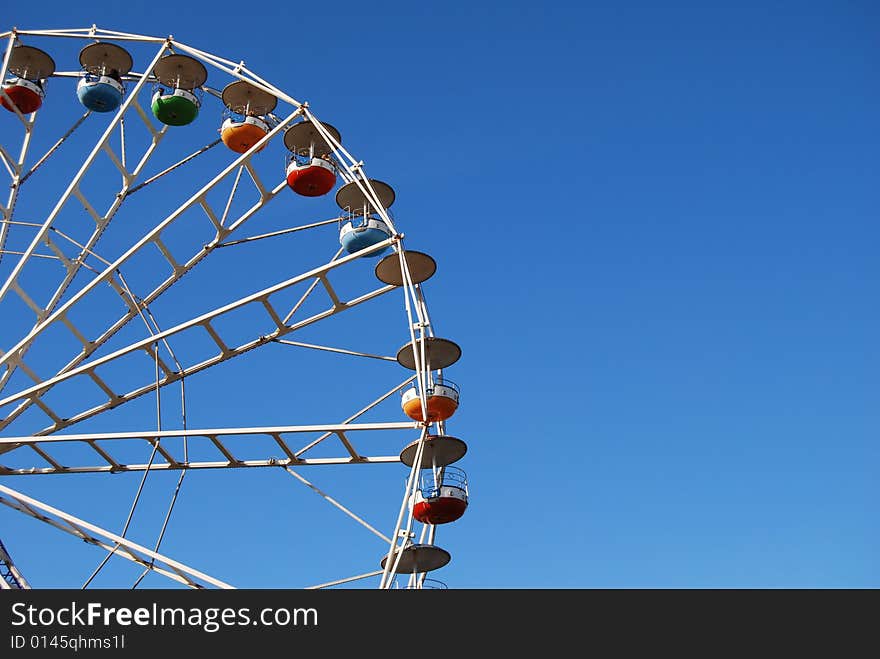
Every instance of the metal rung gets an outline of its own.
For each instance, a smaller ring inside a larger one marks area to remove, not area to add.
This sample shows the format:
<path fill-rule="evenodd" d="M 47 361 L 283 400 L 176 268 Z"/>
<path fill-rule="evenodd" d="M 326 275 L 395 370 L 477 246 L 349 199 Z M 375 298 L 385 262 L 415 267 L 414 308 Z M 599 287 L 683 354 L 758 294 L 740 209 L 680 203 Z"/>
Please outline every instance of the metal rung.
<path fill-rule="evenodd" d="M 169 465 L 174 466 L 180 465 L 175 459 L 161 446 L 161 440 L 157 438 L 147 440 L 166 461 Z"/>
<path fill-rule="evenodd" d="M 74 336 L 83 344 L 84 348 L 87 348 L 91 346 L 91 342 L 76 328 L 66 315 L 60 317 L 61 322 L 65 325 Z"/>
<path fill-rule="evenodd" d="M 299 458 L 297 458 L 291 450 L 283 440 L 279 433 L 270 433 L 270 435 L 276 442 L 284 452 L 291 461 L 295 463 L 299 462 Z"/>
<path fill-rule="evenodd" d="M 278 315 L 277 313 L 269 302 L 267 297 L 260 300 L 260 301 L 279 330 L 284 331 L 287 329 L 283 321 Z"/>
<path fill-rule="evenodd" d="M 319 278 L 331 299 L 335 308 L 339 308 L 343 305 L 329 281 L 325 275 L 321 275 Z"/>
<path fill-rule="evenodd" d="M 157 362 L 160 368 L 165 374 L 167 380 L 171 381 L 179 374 L 169 367 L 159 355 L 157 350 L 151 344 L 143 347 L 144 350 L 148 355 L 152 361 Z"/>
<path fill-rule="evenodd" d="M 63 419 L 56 414 L 51 408 L 38 397 L 34 395 L 31 399 L 46 415 L 50 417 L 55 424 L 58 425 L 63 423 Z"/>
<path fill-rule="evenodd" d="M 25 292 L 20 286 L 17 280 L 10 285 L 12 289 L 36 315 L 39 323 L 46 317 L 47 311 L 34 302 L 32 298 L 28 295 Z"/>
<path fill-rule="evenodd" d="M 226 355 L 232 352 L 213 327 L 209 320 L 202 324 L 202 325 L 220 349 L 222 354 Z"/>
<path fill-rule="evenodd" d="M 214 226 L 219 236 L 225 234 L 223 233 L 229 231 L 221 224 L 206 198 L 202 197 L 199 201 L 199 204 L 203 209 L 211 222 Z"/>
<path fill-rule="evenodd" d="M 35 443 L 30 445 L 31 448 L 47 462 L 52 465 L 55 469 L 59 471 L 63 471 L 64 467 L 59 463 L 53 459 L 51 455 L 44 451 L 41 447 Z"/>
<path fill-rule="evenodd" d="M 105 460 L 116 470 L 122 466 L 113 459 L 113 458 L 92 440 L 87 440 L 86 443 L 90 446 Z"/>
<path fill-rule="evenodd" d="M 103 144 L 103 149 L 120 172 L 122 175 L 125 186 L 129 185 L 132 179 L 131 175 L 117 157 L 109 143 L 109 140 Z"/>
<path fill-rule="evenodd" d="M 44 242 L 62 263 L 68 272 L 72 271 L 76 266 L 47 234 L 44 240 Z"/>
<path fill-rule="evenodd" d="M 108 396 L 111 401 L 121 400 L 121 397 L 115 392 L 96 374 L 94 370 L 90 370 L 85 372 Z"/>
<path fill-rule="evenodd" d="M 241 462 L 232 455 L 220 441 L 213 435 L 209 435 L 208 437 L 210 440 L 221 452 L 229 461 L 232 464 L 238 464 Z"/>
<path fill-rule="evenodd" d="M 39 384 L 43 381 L 31 368 L 20 359 L 13 362 L 17 367 L 22 369 L 28 377 L 30 377 L 34 382 Z M 4 373 L 4 379 L 7 377 Z"/>
<path fill-rule="evenodd" d="M 116 276 L 112 275 L 108 279 L 108 283 L 119 295 L 132 314 L 137 314 L 143 305 L 139 306 L 133 298 L 133 295 L 117 280 Z"/>
<path fill-rule="evenodd" d="M 156 129 L 153 124 L 150 115 L 149 117 L 135 98 L 131 104 L 135 109 L 137 113 L 141 118 L 151 134 L 151 136 L 155 142 L 157 136 L 162 132 Z"/>
<path fill-rule="evenodd" d="M 251 178 L 258 190 L 261 196 L 261 200 L 265 200 L 269 196 L 266 190 L 254 169 L 250 160 L 248 160 L 244 165 L 248 172 Z"/>
<path fill-rule="evenodd" d="M 77 185 L 73 190 L 73 194 L 81 203 L 85 209 L 91 216 L 96 223 L 100 225 L 105 219 L 105 218 L 98 214 L 96 210 L 92 206 L 85 197 Z"/>
<path fill-rule="evenodd" d="M 170 264 L 175 273 L 180 273 L 183 269 L 173 257 L 168 248 L 163 243 L 158 235 L 151 241 L 155 244 L 162 254 Z"/>
<path fill-rule="evenodd" d="M 345 435 L 343 431 L 334 432 L 338 437 L 343 445 L 349 453 L 353 458 L 358 459 L 360 456 L 349 441 Z"/>
<path fill-rule="evenodd" d="M 205 206 L 205 194 L 252 155 L 244 153 L 189 200 L 159 223 L 155 228 L 93 280 L 87 284 L 62 306 L 62 311 L 76 303 L 94 289 L 99 283 L 106 282 L 116 268 L 130 258 L 175 221 L 188 209 L 198 203 Z M 144 304 L 149 304 L 181 277 L 183 273 L 196 265 L 214 248 L 208 243 L 185 263 L 181 271 L 176 271 L 142 299 Z M 269 201 L 286 188 L 286 182 L 282 180 L 276 188 L 272 190 L 268 198 L 259 202 L 239 216 L 228 229 L 217 227 L 216 216 L 212 221 L 219 236 L 215 237 L 215 242 L 238 228 Z M 130 312 L 125 314 L 93 341 L 93 348 L 99 347 L 120 328 L 130 321 L 136 314 Z M 49 316 L 49 323 L 40 322 L 32 334 L 15 345 L 15 350 L 27 351 L 32 343 L 56 318 Z M 150 128 L 154 135 L 153 142 L 134 171 L 137 176 L 168 126 L 164 126 L 159 133 Z M 81 191 L 73 186 L 59 202 L 50 216 L 49 221 L 54 219 L 69 195 L 77 195 L 84 201 Z M 279 122 L 272 130 L 272 135 L 282 131 L 286 125 L 302 113 L 299 109 Z M 50 305 L 53 311 L 73 273 L 69 273 Z M 64 370 L 73 369 L 91 353 L 85 351 L 66 366 Z M 107 220 L 98 225 L 88 246 L 96 241 Z M 137 103 L 133 102 L 135 108 L 150 127 L 152 123 Z M 114 209 L 123 201 L 125 195 L 117 195 Z M 27 405 L 16 411 L 16 415 L 23 413 Z M 93 218 L 97 219 L 97 213 L 91 208 Z M 112 212 L 108 212 L 107 218 L 112 217 Z M 0 427 L 5 427 L 5 423 L 0 422 Z M 82 177 L 78 173 L 76 182 Z M 6 294 L 4 287 L 1 294 Z"/>

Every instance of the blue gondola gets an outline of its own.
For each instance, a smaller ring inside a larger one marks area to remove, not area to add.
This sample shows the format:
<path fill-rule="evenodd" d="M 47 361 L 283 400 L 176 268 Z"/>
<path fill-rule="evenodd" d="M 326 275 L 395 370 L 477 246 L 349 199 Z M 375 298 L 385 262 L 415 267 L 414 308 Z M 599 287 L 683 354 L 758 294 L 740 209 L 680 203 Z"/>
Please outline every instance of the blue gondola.
<path fill-rule="evenodd" d="M 340 242 L 347 253 L 352 254 L 383 241 L 391 236 L 391 232 L 386 223 L 377 217 L 372 216 L 365 218 L 356 218 L 346 221 L 342 226 L 340 232 Z M 363 255 L 369 257 L 375 257 L 385 253 L 388 249 L 387 245 L 385 248 Z M 354 224 L 357 219 L 363 220 L 358 224 Z"/>
<path fill-rule="evenodd" d="M 122 103 L 125 93 L 123 77 L 129 73 L 132 65 L 132 56 L 123 48 L 115 44 L 103 42 L 95 42 L 84 47 L 80 53 L 80 63 L 82 67 L 82 75 L 77 85 L 77 96 L 82 105 L 92 112 L 107 113 L 116 111 Z"/>
<path fill-rule="evenodd" d="M 77 95 L 81 103 L 88 109 L 95 112 L 113 112 L 121 105 L 124 95 L 124 87 L 119 77 L 112 72 L 107 75 L 95 75 L 87 72 L 80 80 L 77 86 Z"/>

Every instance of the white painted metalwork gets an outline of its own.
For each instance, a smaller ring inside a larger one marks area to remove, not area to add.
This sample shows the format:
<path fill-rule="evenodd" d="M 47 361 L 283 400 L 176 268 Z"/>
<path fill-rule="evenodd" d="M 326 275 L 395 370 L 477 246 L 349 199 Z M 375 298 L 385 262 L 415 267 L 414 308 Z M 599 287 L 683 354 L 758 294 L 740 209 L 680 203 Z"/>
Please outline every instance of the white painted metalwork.
<path fill-rule="evenodd" d="M 110 551 L 118 550 L 117 555 L 139 564 L 165 576 L 193 588 L 204 588 L 208 586 L 230 590 L 233 586 L 164 556 L 119 536 L 0 484 L 0 503 L 51 525 L 61 530 L 76 536 L 88 543 L 99 546 Z"/>
<path fill-rule="evenodd" d="M 383 570 L 378 570 L 362 574 L 316 585 L 306 587 L 306 589 L 321 589 L 353 582 L 367 578 L 378 576 L 382 574 Z"/>
<path fill-rule="evenodd" d="M 23 576 L 15 565 L 3 544 L 0 541 L 0 589 L 29 589 L 30 585 Z"/>
<path fill-rule="evenodd" d="M 367 456 L 353 449 L 348 433 L 368 431 L 412 431 L 420 425 L 412 422 L 370 423 L 357 424 L 348 422 L 341 424 L 171 430 L 106 433 L 61 434 L 26 437 L 0 437 L 0 455 L 28 447 L 52 466 L 45 468 L 34 466 L 17 469 L 0 463 L 0 475 L 24 475 L 62 473 L 78 473 L 144 471 L 147 465 L 126 463 L 113 457 L 111 446 L 124 443 L 157 446 L 164 463 L 152 465 L 150 469 L 165 470 L 242 467 L 374 463 L 400 463 L 399 455 Z M 276 443 L 285 457 L 271 456 L 261 460 L 238 459 L 223 443 L 223 439 L 242 436 L 269 437 Z M 51 455 L 52 447 L 64 443 L 84 444 L 93 450 L 84 454 L 101 457 L 101 463 L 96 465 L 63 465 Z M 183 444 L 171 446 L 168 441 L 173 439 L 196 439 L 211 443 L 226 460 L 220 461 L 188 461 L 181 455 Z M 351 447 L 346 456 L 313 458 L 303 457 L 305 453 L 333 435 L 345 446 Z M 286 435 L 308 434 L 322 433 L 318 440 L 297 449 L 290 446 L 285 439 Z M 366 409 L 375 407 L 376 401 Z"/>
<path fill-rule="evenodd" d="M 376 529 L 371 525 L 358 516 L 303 477 L 297 472 L 288 466 L 285 466 L 286 471 L 326 500 L 387 543 L 392 542 L 389 538 Z"/>
<path fill-rule="evenodd" d="M 309 587 L 322 588 L 380 576 L 379 588 L 393 588 L 401 558 L 418 535 L 418 546 L 433 544 L 437 529 L 425 526 L 418 533 L 408 504 L 416 491 L 426 438 L 445 433 L 445 425 L 404 421 L 397 404 L 391 421 L 360 422 L 363 415 L 385 409 L 382 404 L 406 387 L 414 387 L 426 416 L 426 390 L 443 376 L 429 361 L 433 331 L 421 285 L 436 269 L 429 255 L 407 251 L 387 208 L 393 198 L 341 144 L 338 130 L 318 119 L 310 108 L 237 62 L 195 48 L 175 39 L 106 30 L 93 25 L 88 28 L 5 31 L 0 37 L 6 40 L 0 76 L 4 80 L 14 46 L 27 42 L 53 43 L 74 38 L 128 53 L 146 47 L 140 68 L 123 72 L 127 88 L 119 108 L 102 120 L 97 139 L 78 159 L 76 171 L 60 184 L 45 216 L 16 216 L 22 194 L 47 194 L 31 187 L 31 176 L 54 163 L 76 134 L 95 126 L 89 111 L 56 130 L 48 120 L 39 124 L 52 137 L 37 160 L 30 157 L 37 123 L 59 91 L 54 87 L 39 110 L 25 117 L 16 107 L 10 115 L 21 128 L 18 154 L 7 145 L 15 131 L 0 133 L 0 157 L 11 189 L 0 209 L 0 258 L 8 256 L 0 283 L 0 316 L 28 310 L 27 328 L 0 347 L 0 433 L 25 427 L 14 435 L 0 436 L 0 476 L 141 473 L 141 484 L 122 534 L 114 534 L 0 484 L 0 503 L 109 551 L 93 577 L 111 556 L 121 556 L 144 568 L 135 586 L 151 571 L 194 588 L 232 586 L 157 553 L 187 470 L 280 467 L 373 535 L 388 549 L 382 569 Z M 260 171 L 257 154 L 272 141 L 303 134 L 332 160 L 341 181 L 390 231 L 387 240 L 341 258 L 342 249 L 320 267 L 295 266 L 296 275 L 161 329 L 153 311 L 170 289 L 218 249 L 320 229 L 343 219 L 297 218 L 294 227 L 241 238 L 238 231 L 288 189 L 283 167 L 272 180 Z M 406 379 L 338 423 L 190 429 L 184 421 L 178 430 L 163 429 L 160 397 L 167 384 L 181 383 L 181 408 L 186 409 L 185 379 L 256 349 L 278 344 L 386 363 L 399 376 L 400 362 L 411 370 Z M 148 87 L 159 82 L 173 57 L 199 72 L 194 88 L 222 108 L 223 90 L 234 90 L 284 107 L 280 111 L 266 105 L 265 135 L 244 153 L 231 155 L 207 182 L 181 188 L 189 197 L 156 209 L 157 217 L 118 253 L 98 245 L 114 219 L 126 212 L 136 191 L 147 197 L 164 182 L 182 181 L 190 163 L 221 143 L 220 138 L 156 167 L 157 155 L 169 160 L 168 125 L 156 126 L 150 110 Z M 396 523 L 388 536 L 301 474 L 302 467 L 362 464 L 401 465 L 401 448 L 412 443 L 418 433 Z M 393 326 L 410 337 L 403 358 L 360 349 L 353 336 L 346 346 L 291 340 L 289 335 L 400 290 L 405 313 Z M 158 539 L 152 551 L 124 537 L 148 474 L 153 471 L 176 471 L 181 474 Z M 156 395 L 156 429 L 60 434 L 62 430 L 108 412 L 144 395 Z M 93 327 L 85 329 L 75 315 L 96 302 L 108 286 L 120 303 Z M 358 291 L 343 294 L 339 282 L 363 265 L 362 257 L 390 249 L 381 267 L 358 280 Z M 96 388 L 100 394 L 71 413 L 61 413 L 52 398 Z M 226 319 L 239 311 L 250 311 L 250 338 L 231 338 L 221 327 Z M 119 186 L 104 183 L 108 199 L 98 198 L 90 177 L 104 167 L 122 176 Z M 169 237 L 184 224 L 201 239 L 198 248 L 185 253 Z M 119 365 L 134 355 L 147 355 L 150 366 L 118 383 Z M 148 328 L 145 338 L 111 343 L 138 316 Z M 135 267 L 159 273 L 147 291 L 128 284 Z M 0 582 L 27 584 L 0 543 L 0 564 L 10 576 Z M 58 334 L 73 338 L 74 349 L 52 354 Z M 83 72 L 57 70 L 50 77 L 74 83 Z M 205 216 L 196 228 L 182 220 L 191 210 Z M 187 350 L 173 349 L 179 343 L 198 347 L 199 359 L 187 359 Z M 382 444 L 363 442 L 364 433 L 382 433 Z M 132 448 L 149 451 L 149 460 L 131 460 Z M 425 573 L 409 575 L 410 587 L 421 587 Z M 284 293 L 306 287 L 293 305 Z M 58 361 L 48 370 L 42 358 L 48 351 Z M 87 216 L 86 223 L 66 221 L 72 212 Z M 265 455 L 266 437 L 279 449 Z M 364 563 L 374 567 L 376 556 L 368 555 Z M 197 459 L 190 454 L 190 447 L 203 450 Z M 315 291 L 327 293 L 323 307 Z M 19 241 L 6 249 L 11 233 Z"/>
<path fill-rule="evenodd" d="M 160 365 L 165 374 L 158 386 L 164 386 L 227 360 L 333 315 L 348 310 L 393 290 L 395 286 L 387 285 L 348 301 L 342 301 L 337 298 L 327 277 L 330 272 L 355 260 L 359 255 L 353 254 L 226 305 L 150 337 L 79 366 L 67 368 L 55 376 L 1 399 L 0 407 L 19 401 L 23 401 L 5 421 L 0 422 L 0 430 L 33 403 L 39 404 L 39 397 L 58 384 L 76 377 L 86 377 L 93 381 L 107 393 L 108 401 L 68 418 L 63 419 L 42 403 L 40 408 L 54 421 L 53 425 L 35 433 L 41 435 L 59 430 L 152 391 L 155 387 L 152 381 L 127 393 L 120 393 L 110 388 L 96 372 L 98 368 L 136 351 L 143 351 L 152 357 L 154 353 L 152 346 L 154 342 L 194 328 L 202 328 L 219 350 L 217 355 L 177 372 L 160 360 Z M 334 300 L 330 308 L 294 323 L 284 322 L 270 301 L 271 296 L 309 279 L 319 280 Z M 247 305 L 264 306 L 271 322 L 264 332 L 256 332 L 257 338 L 232 348 L 221 338 L 211 321 Z M 77 300 L 78 294 L 49 319 L 64 319 L 64 312 Z M 396 239 L 390 238 L 363 251 L 376 251 L 390 244 Z M 131 316 L 136 315 L 138 307 L 132 304 Z"/>

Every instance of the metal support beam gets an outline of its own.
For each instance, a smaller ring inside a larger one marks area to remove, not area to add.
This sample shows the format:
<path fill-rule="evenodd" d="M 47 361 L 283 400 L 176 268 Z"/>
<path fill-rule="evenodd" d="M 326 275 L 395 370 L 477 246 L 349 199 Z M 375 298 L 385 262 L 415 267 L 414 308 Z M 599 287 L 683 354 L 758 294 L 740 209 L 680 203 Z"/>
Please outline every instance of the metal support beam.
<path fill-rule="evenodd" d="M 233 589 L 233 586 L 164 556 L 129 540 L 4 486 L 0 485 L 0 503 L 17 510 L 79 538 L 86 542 L 117 553 L 117 555 L 192 588 L 202 589 L 211 586 L 223 589 Z"/>
<path fill-rule="evenodd" d="M 0 589 L 30 589 L 30 585 L 16 567 L 1 540 L 0 542 Z"/>
<path fill-rule="evenodd" d="M 6 426 L 33 403 L 55 386 L 72 378 L 92 372 L 104 365 L 138 351 L 151 351 L 153 344 L 194 327 L 201 326 L 220 316 L 250 304 L 265 306 L 272 295 L 313 278 L 326 277 L 329 272 L 359 259 L 359 254 L 353 254 L 292 278 L 212 311 L 75 368 L 68 370 L 0 400 L 0 407 L 20 400 L 21 404 L 0 423 L 0 429 Z M 395 286 L 387 285 L 296 322 L 289 321 L 279 326 L 277 313 L 273 321 L 274 329 L 260 334 L 256 338 L 226 352 L 220 351 L 217 355 L 179 371 L 172 372 L 167 369 L 159 385 L 164 386 L 181 378 L 201 371 L 331 316 L 352 308 L 394 290 Z M 101 405 L 71 416 L 37 433 L 41 435 L 49 434 L 154 390 L 157 383 L 151 382 L 124 394 L 118 394 Z M 397 238 L 392 237 L 375 245 L 372 249 L 379 250 L 396 242 Z M 66 305 L 52 316 L 60 318 L 60 313 L 66 311 Z"/>
<path fill-rule="evenodd" d="M 310 458 L 293 453 L 285 441 L 286 436 L 319 433 L 329 436 L 367 431 L 413 431 L 418 429 L 420 424 L 412 422 L 374 423 L 345 423 L 340 424 L 173 430 L 113 433 L 58 434 L 45 436 L 0 437 L 0 454 L 15 455 L 20 463 L 26 447 L 32 450 L 51 466 L 15 467 L 0 463 L 0 475 L 36 475 L 84 473 L 111 473 L 162 470 L 236 468 L 256 467 L 319 466 L 350 464 L 399 463 L 399 455 L 375 456 L 353 454 L 348 450 L 339 457 Z M 261 459 L 243 460 L 235 457 L 223 442 L 231 437 L 270 437 L 284 452 L 285 457 L 268 456 Z M 119 445 L 131 446 L 145 443 L 156 447 L 165 462 L 143 463 L 126 463 L 113 456 L 113 447 Z M 190 461 L 182 451 L 184 441 L 195 441 L 209 443 L 216 447 L 223 460 Z M 82 458 L 73 465 L 69 454 L 64 465 L 52 456 L 53 447 L 64 444 L 88 446 Z M 94 457 L 95 453 L 102 459 L 97 465 L 86 461 L 87 456 Z M 180 440 L 181 453 L 175 456 L 175 438 Z M 316 446 L 319 442 L 313 442 L 310 447 Z"/>

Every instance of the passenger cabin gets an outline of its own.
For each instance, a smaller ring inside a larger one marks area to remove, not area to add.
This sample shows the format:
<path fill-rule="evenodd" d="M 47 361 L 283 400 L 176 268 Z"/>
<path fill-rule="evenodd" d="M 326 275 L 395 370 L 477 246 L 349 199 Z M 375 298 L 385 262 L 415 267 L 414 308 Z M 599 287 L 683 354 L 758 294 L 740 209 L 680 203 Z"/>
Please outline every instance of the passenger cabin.
<path fill-rule="evenodd" d="M 201 103 L 198 93 L 207 80 L 208 74 L 206 67 L 199 61 L 187 55 L 174 53 L 162 57 L 154 67 L 153 74 L 159 83 L 154 87 L 151 103 L 151 109 L 154 115 L 161 123 L 171 126 L 183 126 L 191 124 L 199 114 Z"/>
<path fill-rule="evenodd" d="M 45 95 L 45 80 L 55 72 L 55 64 L 53 59 L 45 52 L 35 47 L 22 45 L 12 47 L 7 68 L 8 76 L 3 82 L 0 97 L 0 104 L 11 112 L 19 111 L 22 115 L 34 113 L 42 106 Z"/>
<path fill-rule="evenodd" d="M 412 510 L 413 518 L 422 523 L 433 525 L 444 524 L 454 522 L 462 517 L 468 505 L 467 478 L 464 471 L 454 466 L 424 470 L 421 475 L 419 487 L 414 494 L 412 501 Z"/>
<path fill-rule="evenodd" d="M 336 198 L 337 205 L 342 209 L 343 214 L 340 218 L 340 243 L 347 253 L 354 254 L 371 247 L 392 236 L 392 231 L 379 212 L 379 205 L 387 213 L 395 198 L 394 190 L 388 184 L 374 179 L 364 180 L 359 179 L 343 186 L 337 191 Z M 368 252 L 362 256 L 375 257 L 389 250 L 387 246 L 381 249 Z"/>
<path fill-rule="evenodd" d="M 417 386 L 413 386 L 403 391 L 401 404 L 404 412 L 409 418 L 419 422 L 426 421 L 433 422 L 444 421 L 452 417 L 459 405 L 460 395 L 458 385 L 448 380 L 441 379 L 429 384 L 425 387 L 426 397 L 426 419 L 423 413 L 421 397 Z"/>
<path fill-rule="evenodd" d="M 77 96 L 81 104 L 90 111 L 102 113 L 113 112 L 122 104 L 125 91 L 122 77 L 129 73 L 133 64 L 132 56 L 123 48 L 111 43 L 98 42 L 89 45 L 81 50 L 79 58 L 82 69 L 82 76 L 77 85 Z"/>
<path fill-rule="evenodd" d="M 467 451 L 467 445 L 461 439 L 446 435 L 429 435 L 422 440 L 415 440 L 402 450 L 400 457 L 401 463 L 412 469 L 416 463 L 416 459 L 420 456 L 418 467 L 420 471 L 417 487 L 410 497 L 409 504 L 414 519 L 425 524 L 433 525 L 450 523 L 462 517 L 468 505 L 468 485 L 466 473 L 459 468 L 451 465 L 461 459 Z"/>
<path fill-rule="evenodd" d="M 286 171 L 287 184 L 295 193 L 308 197 L 322 196 L 330 192 L 336 184 L 336 166 L 332 154 L 334 147 L 326 140 L 325 133 L 330 135 L 337 144 L 341 143 L 340 134 L 332 125 L 321 122 L 321 130 L 310 121 L 304 121 L 293 125 L 285 131 L 284 143 L 290 153 L 287 158 Z"/>
<path fill-rule="evenodd" d="M 221 95 L 222 100 L 227 109 L 220 131 L 223 143 L 231 150 L 237 153 L 246 153 L 271 130 L 266 116 L 272 112 L 277 104 L 276 97 L 244 80 L 238 80 L 226 86 Z M 255 150 L 260 151 L 264 148 L 265 144 Z"/>

